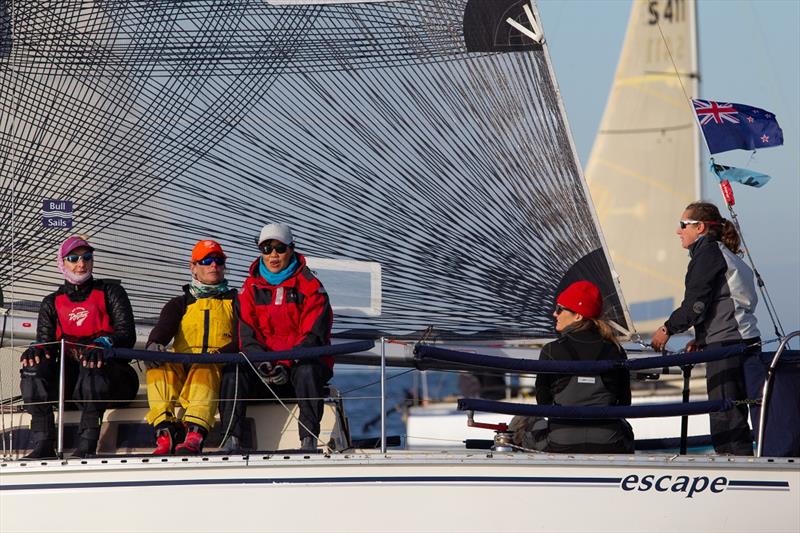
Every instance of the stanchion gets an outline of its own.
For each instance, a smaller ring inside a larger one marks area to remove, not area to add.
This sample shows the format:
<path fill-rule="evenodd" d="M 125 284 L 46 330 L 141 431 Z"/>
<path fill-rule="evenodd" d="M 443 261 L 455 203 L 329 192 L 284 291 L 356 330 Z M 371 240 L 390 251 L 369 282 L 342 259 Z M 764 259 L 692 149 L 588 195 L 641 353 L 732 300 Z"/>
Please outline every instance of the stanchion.
<path fill-rule="evenodd" d="M 65 360 L 66 356 L 65 349 L 65 341 L 62 337 L 60 344 L 59 379 L 58 413 L 57 440 L 58 445 L 57 450 L 57 454 L 59 458 L 63 459 L 64 455 L 63 453 L 64 423 L 65 399 Z"/>
<path fill-rule="evenodd" d="M 380 407 L 381 417 L 380 421 L 381 429 L 381 453 L 386 453 L 387 449 L 386 438 L 386 419 L 385 396 L 386 398 L 385 389 L 385 371 L 386 367 L 385 346 L 385 338 L 381 336 L 381 365 L 380 374 L 381 392 Z"/>
<path fill-rule="evenodd" d="M 682 367 L 683 379 L 683 388 L 682 399 L 683 403 L 688 403 L 690 398 L 690 381 L 693 365 L 687 365 Z M 688 415 L 681 416 L 680 455 L 686 455 L 688 450 Z"/>

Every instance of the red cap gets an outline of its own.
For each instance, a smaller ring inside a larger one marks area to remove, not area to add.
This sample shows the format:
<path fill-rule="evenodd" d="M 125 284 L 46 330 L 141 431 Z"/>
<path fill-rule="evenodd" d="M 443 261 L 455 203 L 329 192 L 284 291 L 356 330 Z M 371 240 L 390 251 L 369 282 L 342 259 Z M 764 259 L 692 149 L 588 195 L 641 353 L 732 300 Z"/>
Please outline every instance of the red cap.
<path fill-rule="evenodd" d="M 598 287 L 589 281 L 577 281 L 568 286 L 556 299 L 556 303 L 587 318 L 597 318 L 601 315 L 602 309 L 602 296 Z"/>
<path fill-rule="evenodd" d="M 212 254 L 216 254 L 226 258 L 226 256 L 221 246 L 218 242 L 211 240 L 202 240 L 197 242 L 192 251 L 191 258 L 192 261 L 199 261 Z"/>
<path fill-rule="evenodd" d="M 70 254 L 74 250 L 78 248 L 83 247 L 87 248 L 91 251 L 95 250 L 94 249 L 83 236 L 77 235 L 68 237 L 61 245 L 59 251 L 59 257 L 62 258 Z"/>

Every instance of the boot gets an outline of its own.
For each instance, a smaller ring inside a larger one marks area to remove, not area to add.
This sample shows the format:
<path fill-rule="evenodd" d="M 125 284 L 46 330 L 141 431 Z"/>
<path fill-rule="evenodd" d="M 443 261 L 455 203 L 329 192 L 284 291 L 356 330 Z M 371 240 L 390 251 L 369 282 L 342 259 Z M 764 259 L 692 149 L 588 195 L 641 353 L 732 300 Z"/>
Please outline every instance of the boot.
<path fill-rule="evenodd" d="M 79 440 L 77 447 L 73 453 L 72 457 L 84 459 L 95 455 L 97 446 L 98 440 L 96 439 L 81 437 Z"/>
<path fill-rule="evenodd" d="M 33 450 L 28 454 L 23 457 L 23 459 L 56 459 L 57 456 L 52 439 L 44 439 L 46 440 L 41 440 L 35 443 Z"/>
<path fill-rule="evenodd" d="M 176 429 L 175 425 L 168 423 L 163 423 L 156 427 L 156 448 L 153 452 L 153 455 L 169 455 L 174 453 L 177 440 Z"/>
<path fill-rule="evenodd" d="M 301 441 L 301 450 L 317 450 L 317 438 L 310 435 L 305 437 Z"/>
<path fill-rule="evenodd" d="M 225 442 L 221 448 L 220 446 L 220 451 L 230 454 L 238 454 L 243 452 L 240 439 L 236 436 L 230 435 Z"/>
<path fill-rule="evenodd" d="M 176 455 L 193 455 L 202 453 L 203 443 L 208 431 L 199 426 L 193 425 L 189 425 L 187 433 L 184 442 L 176 446 L 175 451 Z"/>

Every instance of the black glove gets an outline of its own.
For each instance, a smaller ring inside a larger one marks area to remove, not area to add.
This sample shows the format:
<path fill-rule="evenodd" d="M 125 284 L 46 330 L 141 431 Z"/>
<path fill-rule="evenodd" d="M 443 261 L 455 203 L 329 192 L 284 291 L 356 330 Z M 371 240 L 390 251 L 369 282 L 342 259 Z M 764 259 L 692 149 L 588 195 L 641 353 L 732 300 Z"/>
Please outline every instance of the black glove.
<path fill-rule="evenodd" d="M 34 366 L 40 363 L 41 360 L 45 358 L 49 358 L 49 354 L 43 347 L 39 346 L 31 345 L 20 355 L 20 361 L 23 367 L 30 366 Z"/>
<path fill-rule="evenodd" d="M 258 365 L 257 369 L 262 376 L 266 378 L 267 383 L 279 386 L 288 382 L 289 375 L 287 367 L 283 365 L 274 365 L 269 362 L 264 362 Z"/>
<path fill-rule="evenodd" d="M 104 358 L 104 348 L 97 346 L 88 346 L 82 352 L 80 358 L 83 366 L 91 368 L 100 368 L 103 366 Z"/>
<path fill-rule="evenodd" d="M 275 365 L 267 377 L 267 381 L 271 384 L 278 386 L 286 384 L 289 380 L 289 375 L 287 367 L 283 365 Z"/>

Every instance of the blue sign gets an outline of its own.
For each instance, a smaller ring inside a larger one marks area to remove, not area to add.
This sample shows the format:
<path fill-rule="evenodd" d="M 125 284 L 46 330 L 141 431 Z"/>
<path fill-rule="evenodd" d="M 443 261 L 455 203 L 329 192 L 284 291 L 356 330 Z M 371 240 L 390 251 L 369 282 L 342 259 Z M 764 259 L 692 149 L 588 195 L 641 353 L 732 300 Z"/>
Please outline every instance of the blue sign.
<path fill-rule="evenodd" d="M 46 228 L 56 228 L 71 229 L 73 220 L 73 205 L 71 201 L 51 199 L 43 200 L 42 215 L 42 225 Z"/>

